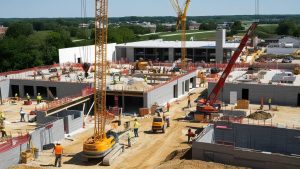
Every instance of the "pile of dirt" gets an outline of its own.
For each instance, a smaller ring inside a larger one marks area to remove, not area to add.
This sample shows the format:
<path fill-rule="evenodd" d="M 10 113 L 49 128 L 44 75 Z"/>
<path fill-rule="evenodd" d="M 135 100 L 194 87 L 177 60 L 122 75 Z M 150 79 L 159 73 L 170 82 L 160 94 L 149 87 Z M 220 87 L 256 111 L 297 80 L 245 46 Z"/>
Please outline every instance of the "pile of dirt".
<path fill-rule="evenodd" d="M 192 158 L 190 157 L 191 153 L 191 149 L 184 149 L 180 150 L 176 150 L 172 152 L 172 153 L 168 155 L 164 161 L 165 162 L 172 160 L 178 159 L 182 159 L 185 158 L 183 159 Z"/>
<path fill-rule="evenodd" d="M 272 115 L 271 114 L 264 111 L 257 111 L 253 113 L 246 117 L 256 120 L 266 120 L 272 118 Z"/>

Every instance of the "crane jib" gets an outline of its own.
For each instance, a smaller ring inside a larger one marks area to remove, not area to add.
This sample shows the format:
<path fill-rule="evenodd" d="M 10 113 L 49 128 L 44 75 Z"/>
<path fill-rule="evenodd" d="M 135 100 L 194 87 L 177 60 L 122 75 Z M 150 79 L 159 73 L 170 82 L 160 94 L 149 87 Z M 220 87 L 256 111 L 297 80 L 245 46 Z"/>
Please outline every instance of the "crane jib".
<path fill-rule="evenodd" d="M 242 39 L 240 44 L 236 51 L 234 52 L 230 60 L 223 73 L 221 77 L 215 86 L 207 99 L 205 104 L 209 103 L 209 105 L 213 106 L 217 99 L 220 93 L 220 91 L 223 87 L 227 78 L 231 71 L 237 59 L 240 55 L 242 51 L 246 45 L 251 35 L 252 35 L 256 28 L 258 23 L 256 22 L 254 22 L 247 31 L 245 35 Z"/>

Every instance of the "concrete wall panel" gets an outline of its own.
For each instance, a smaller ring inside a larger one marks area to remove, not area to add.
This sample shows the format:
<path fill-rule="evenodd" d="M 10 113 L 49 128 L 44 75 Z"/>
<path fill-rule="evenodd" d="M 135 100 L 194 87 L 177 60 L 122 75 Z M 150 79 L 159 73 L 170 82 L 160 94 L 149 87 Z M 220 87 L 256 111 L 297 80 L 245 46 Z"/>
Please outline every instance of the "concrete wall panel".
<path fill-rule="evenodd" d="M 24 88 L 24 85 L 30 86 L 34 86 L 35 89 L 37 86 L 52 87 L 56 87 L 57 93 L 57 97 L 60 98 L 76 95 L 81 92 L 81 90 L 85 88 L 90 86 L 90 84 L 88 83 L 77 83 L 61 82 L 39 81 L 29 80 L 25 80 L 11 79 L 10 81 L 10 85 L 20 85 L 20 89 L 23 89 L 20 91 L 22 96 L 26 95 L 23 93 L 22 92 Z M 34 100 L 36 96 L 34 96 L 33 98 Z"/>
<path fill-rule="evenodd" d="M 27 148 L 27 142 L 10 150 L 0 154 L 0 169 L 5 169 L 12 166 L 17 165 L 20 161 L 20 156 L 21 152 L 25 151 Z"/>
<path fill-rule="evenodd" d="M 223 88 L 223 92 L 220 93 L 220 97 L 218 98 L 223 98 L 223 100 L 227 103 L 231 102 L 230 101 L 230 91 L 237 91 L 237 99 L 242 99 L 242 89 L 249 89 L 249 99 L 250 103 L 255 104 L 260 104 L 262 98 L 264 99 L 264 103 L 267 103 L 267 99 L 270 97 L 272 98 L 272 102 L 273 104 L 290 106 L 297 106 L 298 96 L 299 93 L 300 95 L 300 86 L 291 86 L 269 85 L 257 84 L 235 83 L 226 83 Z M 208 92 L 210 93 L 214 87 L 215 83 L 209 83 L 208 88 Z"/>

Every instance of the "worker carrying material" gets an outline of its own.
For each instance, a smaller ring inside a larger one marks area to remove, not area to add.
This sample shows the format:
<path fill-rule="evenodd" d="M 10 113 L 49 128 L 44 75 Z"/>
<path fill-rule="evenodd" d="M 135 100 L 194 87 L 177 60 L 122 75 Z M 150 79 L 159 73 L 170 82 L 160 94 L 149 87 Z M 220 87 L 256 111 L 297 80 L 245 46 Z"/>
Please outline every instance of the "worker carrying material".
<path fill-rule="evenodd" d="M 37 104 L 41 103 L 42 99 L 42 97 L 39 92 L 36 99 L 37 100 Z"/>
<path fill-rule="evenodd" d="M 134 128 L 134 133 L 135 137 L 139 137 L 138 132 L 138 130 L 140 126 L 140 123 L 136 120 L 138 119 L 135 119 Z"/>
<path fill-rule="evenodd" d="M 25 113 L 26 115 L 25 110 L 24 112 L 22 106 L 20 109 L 20 113 L 19 111 L 20 115 L 20 122 L 25 122 Z"/>
<path fill-rule="evenodd" d="M 54 165 L 56 168 L 58 163 L 58 167 L 61 167 L 61 163 L 63 151 L 63 148 L 59 142 L 55 145 L 55 146 L 52 153 L 55 152 L 55 163 Z"/>

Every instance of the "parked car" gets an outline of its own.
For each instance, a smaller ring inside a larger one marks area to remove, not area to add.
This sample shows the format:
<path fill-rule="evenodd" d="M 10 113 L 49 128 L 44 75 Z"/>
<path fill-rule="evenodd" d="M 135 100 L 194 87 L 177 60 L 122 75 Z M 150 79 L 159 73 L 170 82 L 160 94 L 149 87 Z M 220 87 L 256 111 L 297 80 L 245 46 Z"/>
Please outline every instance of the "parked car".
<path fill-rule="evenodd" d="M 284 57 L 286 58 L 282 59 L 282 63 L 292 63 L 293 58 L 291 57 Z"/>

